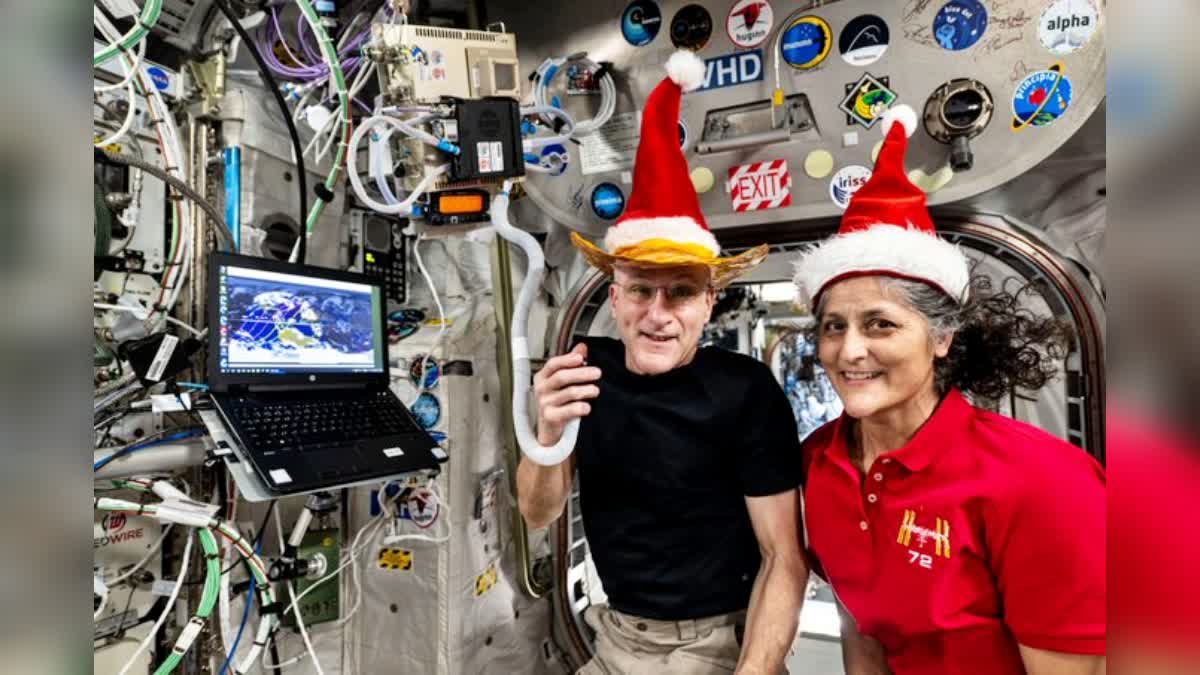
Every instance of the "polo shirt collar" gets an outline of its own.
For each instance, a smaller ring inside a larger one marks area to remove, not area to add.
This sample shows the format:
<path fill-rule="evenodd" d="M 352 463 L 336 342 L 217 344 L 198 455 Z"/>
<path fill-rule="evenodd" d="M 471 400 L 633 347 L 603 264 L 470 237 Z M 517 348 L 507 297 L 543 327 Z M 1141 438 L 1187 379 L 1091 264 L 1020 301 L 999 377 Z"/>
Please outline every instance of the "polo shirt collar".
<path fill-rule="evenodd" d="M 893 459 L 910 471 L 918 472 L 926 468 L 936 457 L 956 443 L 958 435 L 966 429 L 974 409 L 957 388 L 952 388 L 943 398 L 931 416 L 905 446 L 880 456 Z M 833 442 L 828 449 L 844 460 L 849 461 L 849 446 L 852 418 L 844 413 L 837 419 Z"/>

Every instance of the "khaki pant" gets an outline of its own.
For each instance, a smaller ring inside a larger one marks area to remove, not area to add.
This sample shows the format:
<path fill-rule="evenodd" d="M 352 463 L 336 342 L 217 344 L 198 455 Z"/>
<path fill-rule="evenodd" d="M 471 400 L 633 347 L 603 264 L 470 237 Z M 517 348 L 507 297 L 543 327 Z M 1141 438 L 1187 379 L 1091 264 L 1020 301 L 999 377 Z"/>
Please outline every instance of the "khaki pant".
<path fill-rule="evenodd" d="M 585 613 L 585 620 L 596 633 L 596 655 L 575 675 L 721 675 L 734 672 L 740 653 L 740 633 L 744 626 L 746 611 L 692 620 L 664 621 L 645 619 L 624 614 L 603 605 L 589 607 Z"/>

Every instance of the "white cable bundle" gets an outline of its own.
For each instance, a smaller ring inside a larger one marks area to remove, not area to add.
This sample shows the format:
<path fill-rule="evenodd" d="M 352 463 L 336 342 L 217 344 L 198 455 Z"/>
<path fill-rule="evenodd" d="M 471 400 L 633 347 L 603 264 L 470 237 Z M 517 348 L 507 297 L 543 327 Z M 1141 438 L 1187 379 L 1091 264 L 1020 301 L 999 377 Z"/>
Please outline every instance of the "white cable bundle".
<path fill-rule="evenodd" d="M 585 53 L 545 60 L 536 71 L 537 76 L 533 91 L 534 105 L 541 107 L 552 107 L 551 100 L 548 96 L 548 88 L 560 71 L 570 64 L 583 68 L 594 75 L 602 70 L 601 66 L 587 58 Z M 616 103 L 616 88 L 611 73 L 605 72 L 599 79 L 601 98 L 600 109 L 593 118 L 576 123 L 570 136 L 576 138 L 592 133 L 608 122 L 615 111 Z M 548 125 L 553 123 L 545 114 L 541 117 Z"/>

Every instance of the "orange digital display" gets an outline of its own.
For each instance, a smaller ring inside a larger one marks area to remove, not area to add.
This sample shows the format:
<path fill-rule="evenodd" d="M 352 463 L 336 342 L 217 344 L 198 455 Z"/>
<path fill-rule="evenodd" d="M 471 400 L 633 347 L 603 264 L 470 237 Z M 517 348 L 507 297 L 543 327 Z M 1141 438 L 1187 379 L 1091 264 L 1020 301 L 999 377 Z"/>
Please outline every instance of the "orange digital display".
<path fill-rule="evenodd" d="M 438 212 L 448 215 L 465 214 L 475 214 L 484 212 L 484 197 L 480 194 L 455 194 L 451 195 L 442 195 L 438 197 Z"/>

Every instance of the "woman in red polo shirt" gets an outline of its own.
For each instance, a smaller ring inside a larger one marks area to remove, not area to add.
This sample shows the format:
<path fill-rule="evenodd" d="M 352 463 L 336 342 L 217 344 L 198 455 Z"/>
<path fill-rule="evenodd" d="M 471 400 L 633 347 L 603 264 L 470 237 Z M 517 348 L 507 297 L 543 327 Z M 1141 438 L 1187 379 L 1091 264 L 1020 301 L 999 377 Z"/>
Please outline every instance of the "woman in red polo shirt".
<path fill-rule="evenodd" d="M 900 675 L 1017 673 L 1072 675 L 1105 671 L 1105 477 L 1103 468 L 1082 450 L 1027 424 L 974 407 L 969 399 L 996 399 L 1015 387 L 1036 391 L 1050 378 L 1068 337 L 1058 323 L 1020 311 L 1016 298 L 971 284 L 967 260 L 955 246 L 938 238 L 925 206 L 925 194 L 909 182 L 902 166 L 908 136 L 916 126 L 916 116 L 905 105 L 889 112 L 882 124 L 886 138 L 871 180 L 853 196 L 837 235 L 806 252 L 796 264 L 799 300 L 811 308 L 817 323 L 818 356 L 845 406 L 845 413 L 804 442 L 806 534 L 813 567 L 829 581 L 843 610 L 844 658 L 849 675 L 890 672 Z"/>

